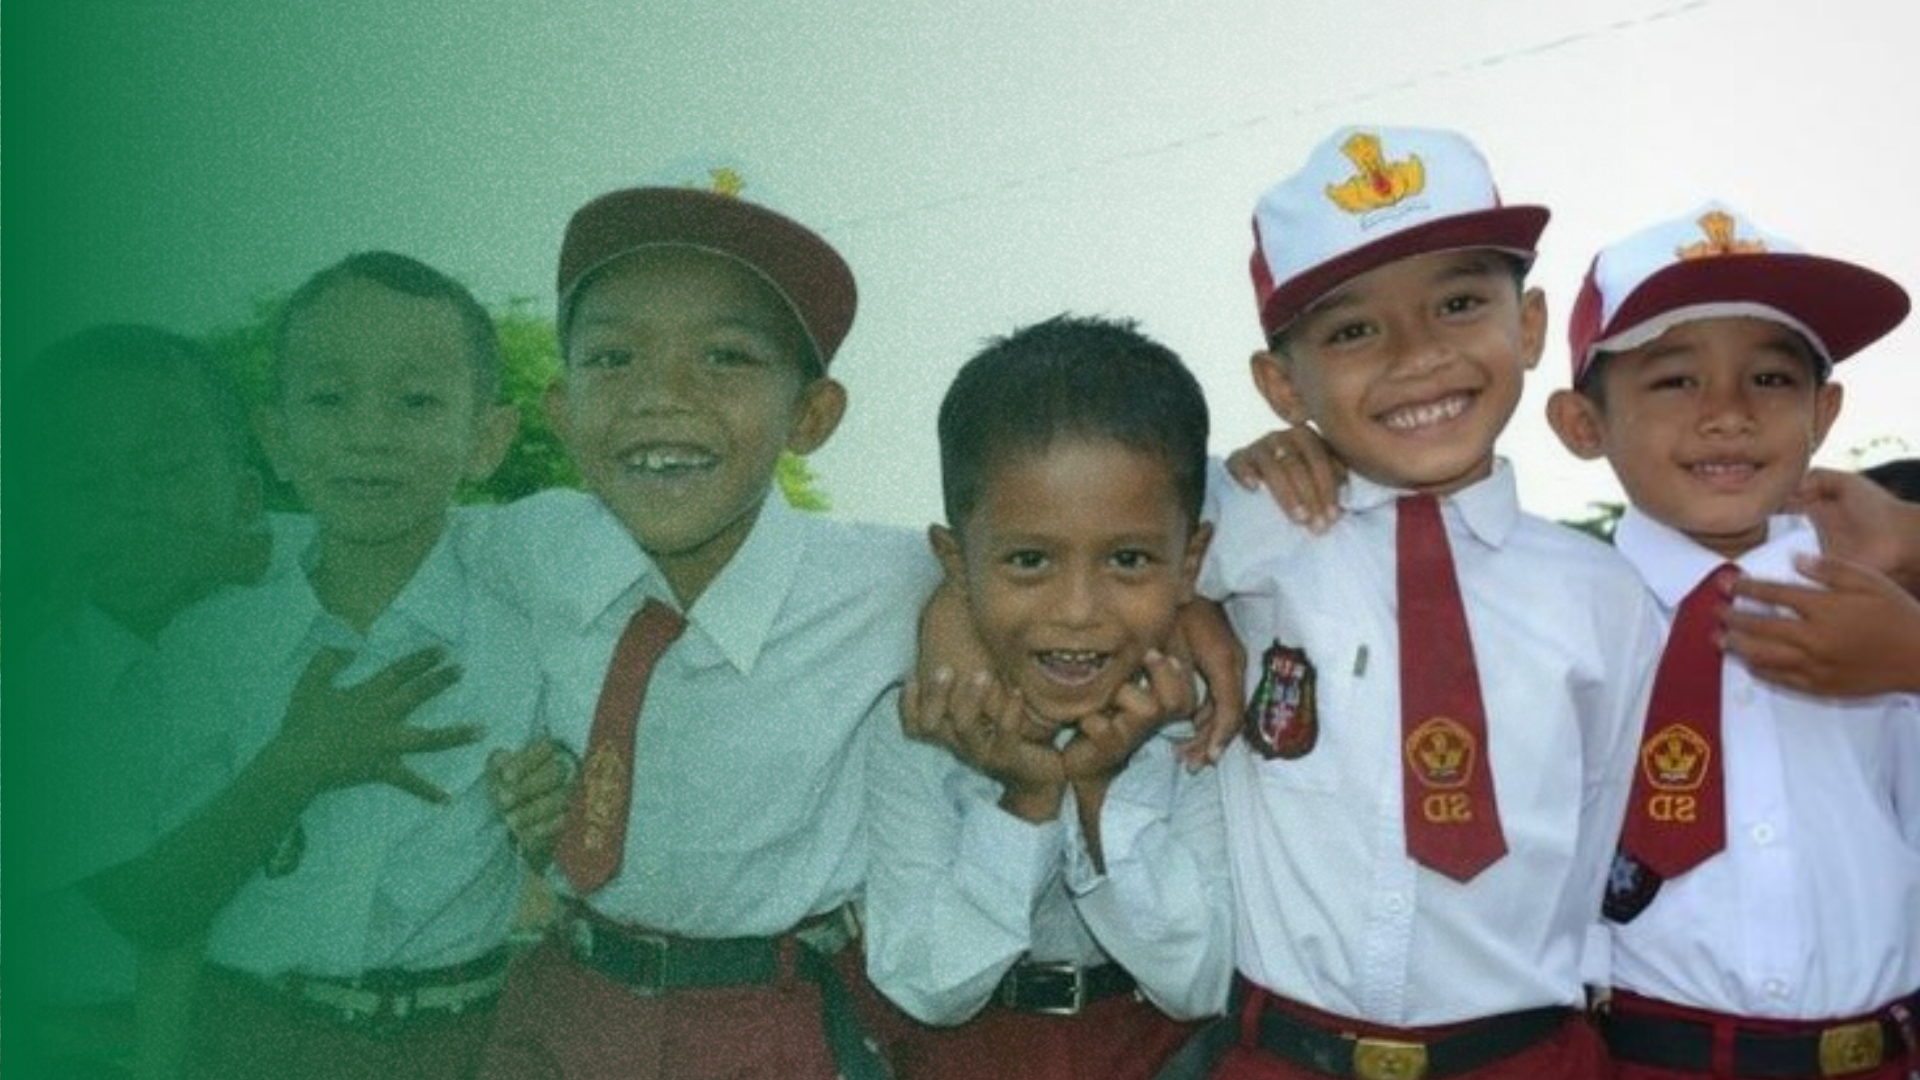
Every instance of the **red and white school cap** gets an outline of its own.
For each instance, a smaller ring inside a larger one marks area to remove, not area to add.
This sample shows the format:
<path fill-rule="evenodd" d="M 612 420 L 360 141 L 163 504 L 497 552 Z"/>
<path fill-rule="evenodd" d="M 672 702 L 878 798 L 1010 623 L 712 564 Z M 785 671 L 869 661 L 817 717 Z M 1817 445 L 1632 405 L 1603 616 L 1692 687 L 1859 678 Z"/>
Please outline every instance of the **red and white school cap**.
<path fill-rule="evenodd" d="M 1568 327 L 1573 384 L 1578 387 L 1600 354 L 1644 346 L 1678 324 L 1707 318 L 1749 316 L 1784 324 L 1804 336 L 1828 366 L 1850 356 L 1897 326 L 1910 309 L 1908 294 L 1893 280 L 1860 265 L 1809 254 L 1787 239 L 1767 232 L 1731 207 L 1712 201 L 1685 215 L 1642 230 L 1602 250 L 1593 260 L 1576 298 Z"/>
<path fill-rule="evenodd" d="M 1479 248 L 1507 251 L 1529 266 L 1550 212 L 1543 206 L 1503 206 L 1484 157 L 1460 134 L 1438 129 L 1350 127 L 1337 131 L 1313 150 L 1304 167 L 1266 192 L 1254 211 L 1251 268 L 1262 328 L 1269 337 L 1281 331 L 1313 303 L 1348 280 L 1397 259 L 1439 251 Z"/>

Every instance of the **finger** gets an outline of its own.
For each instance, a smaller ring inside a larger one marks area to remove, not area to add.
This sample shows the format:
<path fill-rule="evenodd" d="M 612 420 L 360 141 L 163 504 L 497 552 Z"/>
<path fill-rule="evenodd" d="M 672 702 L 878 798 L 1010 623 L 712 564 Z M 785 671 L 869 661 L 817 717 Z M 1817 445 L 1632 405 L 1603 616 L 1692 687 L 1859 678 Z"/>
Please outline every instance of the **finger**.
<path fill-rule="evenodd" d="M 987 709 L 989 695 L 993 688 L 994 681 L 989 673 L 981 671 L 971 673 L 956 683 L 950 699 L 948 712 L 954 724 L 963 728 L 977 725 L 983 720 L 994 720 L 993 714 Z"/>
<path fill-rule="evenodd" d="M 1148 677 L 1148 689 L 1159 711 L 1170 717 L 1188 718 L 1192 716 L 1199 704 L 1199 690 L 1192 670 L 1175 657 L 1150 648 L 1143 660 Z"/>
<path fill-rule="evenodd" d="M 374 697 L 384 696 L 434 670 L 444 662 L 446 657 L 445 650 L 437 646 L 430 646 L 406 655 L 394 661 L 360 683 L 355 687 Z"/>
<path fill-rule="evenodd" d="M 1778 609 L 1786 609 L 1801 619 L 1828 594 L 1823 590 L 1793 583 L 1766 580 L 1744 575 L 1734 581 L 1731 587 L 1731 595 Z M 1779 619 L 1778 615 L 1770 615 L 1729 607 L 1722 614 L 1723 625 L 1731 619 Z"/>
<path fill-rule="evenodd" d="M 916 697 L 916 712 L 906 730 L 910 737 L 924 741 L 942 742 L 950 722 L 950 702 L 955 676 L 951 669 L 943 667 L 934 672 L 929 682 L 923 685 Z"/>
<path fill-rule="evenodd" d="M 419 707 L 440 694 L 459 681 L 462 672 L 457 666 L 447 665 L 426 672 L 390 690 L 376 700 L 376 717 L 391 723 L 401 723 Z"/>
<path fill-rule="evenodd" d="M 1880 592 L 1890 595 L 1899 595 L 1904 592 L 1898 583 L 1868 565 L 1853 560 L 1831 555 L 1803 554 L 1795 556 L 1795 568 L 1808 579 L 1835 592 Z"/>
<path fill-rule="evenodd" d="M 443 790 L 406 766 L 396 764 L 380 771 L 378 780 L 432 804 L 444 804 L 450 801 L 450 796 Z"/>
<path fill-rule="evenodd" d="M 1316 437 L 1302 440 L 1302 446 L 1297 456 L 1301 470 L 1305 472 L 1313 510 L 1311 524 L 1316 532 L 1325 531 L 1339 515 L 1339 492 L 1344 476 L 1342 468 L 1327 452 L 1323 443 Z"/>
<path fill-rule="evenodd" d="M 398 753 L 405 754 L 438 752 L 469 745 L 479 740 L 484 734 L 484 728 L 473 724 L 464 724 L 440 728 L 399 728 L 392 735 L 391 744 Z"/>

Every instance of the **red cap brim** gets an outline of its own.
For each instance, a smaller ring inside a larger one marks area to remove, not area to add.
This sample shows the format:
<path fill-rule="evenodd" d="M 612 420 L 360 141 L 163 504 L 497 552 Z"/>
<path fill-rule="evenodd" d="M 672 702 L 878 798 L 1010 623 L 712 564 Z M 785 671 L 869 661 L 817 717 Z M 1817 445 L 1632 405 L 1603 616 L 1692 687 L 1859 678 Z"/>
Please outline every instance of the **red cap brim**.
<path fill-rule="evenodd" d="M 1776 311 L 1810 330 L 1830 363 L 1842 361 L 1895 328 L 1911 310 L 1908 293 L 1892 279 L 1859 265 L 1818 256 L 1790 253 L 1727 254 L 1683 261 L 1662 268 L 1640 283 L 1604 327 L 1596 326 L 1599 301 L 1590 272 L 1571 322 L 1576 385 L 1590 366 L 1593 350 L 1608 340 L 1675 311 L 1715 304 L 1755 306 Z"/>
<path fill-rule="evenodd" d="M 1398 259 L 1440 251 L 1478 249 L 1493 249 L 1508 252 L 1531 264 L 1539 238 L 1549 220 L 1549 210 L 1544 206 L 1521 205 L 1500 207 L 1450 216 L 1396 232 L 1345 252 L 1298 275 L 1276 288 L 1261 305 L 1261 324 L 1269 338 L 1283 330 L 1315 302 L 1349 280 Z"/>

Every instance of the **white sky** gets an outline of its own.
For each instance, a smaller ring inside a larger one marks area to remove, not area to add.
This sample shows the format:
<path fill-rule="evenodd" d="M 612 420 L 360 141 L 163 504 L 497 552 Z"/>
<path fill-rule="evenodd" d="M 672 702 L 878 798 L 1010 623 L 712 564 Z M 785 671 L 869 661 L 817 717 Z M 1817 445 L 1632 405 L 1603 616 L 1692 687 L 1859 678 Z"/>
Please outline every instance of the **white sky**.
<path fill-rule="evenodd" d="M 863 289 L 860 315 L 835 368 L 854 399 L 847 423 L 813 462 L 841 514 L 919 525 L 939 512 L 932 417 L 950 375 L 984 338 L 1063 310 L 1132 316 L 1187 359 L 1207 389 L 1222 452 L 1274 423 L 1247 381 L 1245 358 L 1258 339 L 1246 269 L 1252 203 L 1331 129 L 1349 122 L 1451 126 L 1485 150 L 1506 198 L 1554 208 L 1533 281 L 1547 289 L 1554 336 L 1502 449 L 1518 461 L 1524 501 L 1548 516 L 1580 516 L 1589 500 L 1617 498 L 1610 473 L 1567 457 L 1539 418 L 1546 393 L 1566 380 L 1564 317 L 1586 261 L 1600 244 L 1717 195 L 1814 251 L 1862 261 L 1920 291 L 1920 153 L 1911 135 L 1920 98 L 1909 73 L 1917 19 L 1900 0 L 1622 0 L 1604 3 L 1218 0 L 1204 4 L 989 0 L 964 5 L 861 0 L 657 3 L 248 5 L 85 0 L 62 9 L 50 28 L 7 22 L 11 120 L 49 108 L 59 136 L 28 159 L 10 136 L 11 164 L 58 177 L 41 215 L 61 231 L 63 255 L 37 275 L 56 296 L 15 316 L 9 349 L 96 319 L 140 319 L 196 331 L 243 320 L 255 295 L 289 290 L 311 271 L 353 250 L 390 246 L 450 270 L 490 303 L 521 295 L 549 305 L 553 262 L 566 216 L 592 194 L 644 180 L 696 179 L 698 165 L 719 160 L 745 168 L 749 194 L 818 227 L 848 256 Z M 1820 460 L 1843 466 L 1920 452 L 1920 318 L 1839 370 L 1847 406 Z"/>

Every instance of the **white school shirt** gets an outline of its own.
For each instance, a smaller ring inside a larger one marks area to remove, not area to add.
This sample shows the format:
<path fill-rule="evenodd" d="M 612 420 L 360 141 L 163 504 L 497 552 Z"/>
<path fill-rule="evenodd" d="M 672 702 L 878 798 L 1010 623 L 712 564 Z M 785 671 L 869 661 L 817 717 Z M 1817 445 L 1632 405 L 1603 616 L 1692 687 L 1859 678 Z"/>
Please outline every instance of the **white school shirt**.
<path fill-rule="evenodd" d="M 1216 465 L 1210 488 L 1216 531 L 1200 576 L 1203 594 L 1222 601 L 1248 654 L 1248 698 L 1260 677 L 1260 658 L 1274 642 L 1303 649 L 1317 672 L 1318 744 L 1302 758 L 1265 761 L 1237 738 L 1218 765 L 1227 871 L 1232 881 L 1232 963 L 1249 979 L 1282 995 L 1332 1013 L 1392 1026 L 1430 1025 L 1582 1000 L 1581 955 L 1619 830 L 1659 637 L 1658 618 L 1626 563 L 1604 545 L 1519 510 L 1511 468 L 1502 460 L 1488 478 L 1442 500 L 1481 678 L 1493 774 L 1507 854 L 1464 885 L 1421 867 L 1406 855 L 1401 805 L 1397 603 L 1394 559 L 1395 491 L 1353 476 L 1341 494 L 1342 517 L 1319 538 L 1286 519 L 1266 493 L 1240 490 Z M 1174 972 L 1209 988 L 1225 984 L 1226 974 L 1204 965 Z"/>
<path fill-rule="evenodd" d="M 261 975 L 292 973 L 347 979 L 378 969 L 423 970 L 470 962 L 505 943 L 517 912 L 524 872 L 485 786 L 485 764 L 490 753 L 524 747 L 533 736 L 540 684 L 526 621 L 491 591 L 475 563 L 470 544 L 484 508 L 451 514 L 447 530 L 394 600 L 363 636 L 322 608 L 304 574 L 228 594 L 186 615 L 162 637 L 166 717 L 180 737 L 170 771 L 180 794 L 171 818 L 177 824 L 232 782 L 278 731 L 296 683 L 321 648 L 341 648 L 357 654 L 335 683 L 352 686 L 421 647 L 439 646 L 460 669 L 459 682 L 416 709 L 407 723 L 419 727 L 479 724 L 484 737 L 462 748 L 408 756 L 407 765 L 451 796 L 439 806 L 387 785 L 367 784 L 324 792 L 299 817 L 300 855 L 291 872 L 270 877 L 262 866 L 215 919 L 205 949 L 209 961 Z"/>
<path fill-rule="evenodd" d="M 1095 966 L 1109 960 L 1082 919 L 1067 885 L 1062 858 L 1068 820 L 1078 820 L 1070 792 L 1057 818 L 1039 824 L 1024 821 L 998 807 L 1003 786 L 964 763 L 945 748 L 908 739 L 896 721 L 881 725 L 875 734 L 868 800 L 873 862 L 867 890 L 866 948 L 868 971 L 875 985 L 909 1014 L 931 1024 L 958 1024 L 982 1008 L 1013 964 L 1025 960 Z M 1137 751 L 1121 775 L 1153 772 L 1180 783 L 1186 774 L 1174 755 L 1178 738 L 1192 733 L 1183 723 L 1153 737 Z"/>
<path fill-rule="evenodd" d="M 868 868 L 863 816 L 868 744 L 874 725 L 899 723 L 890 694 L 909 668 L 918 610 L 937 580 L 937 566 L 921 536 L 907 530 L 847 523 L 791 509 L 776 493 L 767 498 L 745 542 L 687 612 L 687 627 L 653 669 L 636 733 L 632 795 L 622 863 L 616 877 L 585 899 L 608 918 L 680 935 L 707 938 L 773 935 L 857 897 Z M 494 553 L 519 572 L 509 583 L 531 615 L 545 680 L 544 729 L 578 756 L 584 753 L 597 701 L 618 636 L 648 596 L 678 606 L 664 577 L 603 503 L 580 492 L 554 491 L 533 496 L 502 510 Z M 551 877 L 564 893 L 572 889 L 556 866 Z"/>
<path fill-rule="evenodd" d="M 1726 849 L 1663 885 L 1650 905 L 1629 924 L 1611 924 L 1613 984 L 1646 996 L 1721 1013 L 1765 1018 L 1820 1019 L 1860 1014 L 1920 988 L 1920 696 L 1905 693 L 1847 700 L 1809 696 L 1759 681 L 1735 658 L 1722 664 L 1722 738 L 1726 807 Z M 1616 545 L 1640 572 L 1669 621 L 1676 606 L 1724 558 L 1631 508 L 1616 531 Z M 1742 571 L 1757 578 L 1804 582 L 1791 563 L 1796 553 L 1818 553 L 1819 539 L 1805 518 L 1782 516 L 1771 519 L 1767 542 L 1737 559 Z"/>

